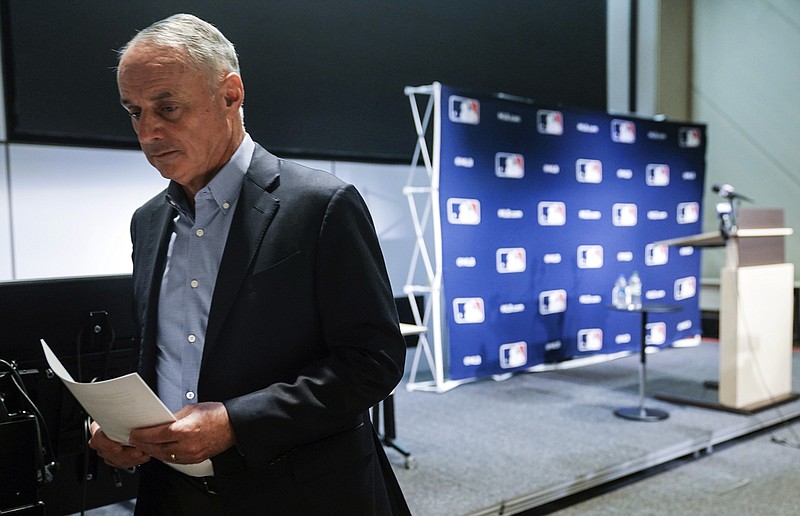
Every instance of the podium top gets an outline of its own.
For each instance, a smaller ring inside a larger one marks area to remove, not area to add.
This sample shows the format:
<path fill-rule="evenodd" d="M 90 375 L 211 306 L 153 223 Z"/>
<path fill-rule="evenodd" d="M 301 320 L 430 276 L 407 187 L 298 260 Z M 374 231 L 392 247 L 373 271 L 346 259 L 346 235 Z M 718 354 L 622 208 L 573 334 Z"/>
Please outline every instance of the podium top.
<path fill-rule="evenodd" d="M 784 262 L 784 237 L 794 234 L 792 228 L 783 227 L 783 210 L 773 208 L 740 210 L 738 221 L 738 226 L 725 238 L 721 232 L 711 232 L 665 240 L 656 243 L 672 246 L 717 247 L 726 247 L 726 265 L 732 267 L 778 264 Z"/>
<path fill-rule="evenodd" d="M 681 237 L 659 241 L 654 243 L 672 246 L 683 246 L 706 247 L 721 247 L 726 245 L 726 241 L 722 234 L 718 231 L 713 232 L 708 232 L 700 234 Z"/>
<path fill-rule="evenodd" d="M 726 240 L 718 230 L 714 232 L 709 232 L 659 241 L 655 243 L 671 246 L 717 247 L 722 247 L 726 245 Z M 730 238 L 747 238 L 780 237 L 789 236 L 793 234 L 793 228 L 780 227 L 778 228 L 740 228 L 734 231 L 730 234 Z"/>
<path fill-rule="evenodd" d="M 766 237 L 776 237 L 789 236 L 793 234 L 793 228 L 779 227 L 781 228 L 741 228 L 733 232 L 732 236 L 739 238 Z"/>

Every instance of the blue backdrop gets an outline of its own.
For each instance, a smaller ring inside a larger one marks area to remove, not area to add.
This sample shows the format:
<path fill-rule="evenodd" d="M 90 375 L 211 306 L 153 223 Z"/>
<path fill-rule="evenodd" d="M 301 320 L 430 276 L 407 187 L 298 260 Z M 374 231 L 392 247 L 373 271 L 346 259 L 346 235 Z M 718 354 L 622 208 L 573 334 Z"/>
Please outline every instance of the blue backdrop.
<path fill-rule="evenodd" d="M 650 345 L 665 346 L 700 334 L 699 293 L 700 252 L 692 247 L 669 248 L 655 241 L 700 233 L 705 163 L 706 129 L 703 125 L 663 122 L 570 108 L 546 106 L 488 95 L 473 95 L 442 85 L 441 108 L 440 198 L 443 289 L 447 332 L 448 378 L 463 379 L 505 373 L 586 356 L 639 350 L 639 315 L 609 310 L 614 279 L 637 271 L 643 282 L 643 302 L 681 305 L 681 312 L 650 315 L 647 340 Z"/>

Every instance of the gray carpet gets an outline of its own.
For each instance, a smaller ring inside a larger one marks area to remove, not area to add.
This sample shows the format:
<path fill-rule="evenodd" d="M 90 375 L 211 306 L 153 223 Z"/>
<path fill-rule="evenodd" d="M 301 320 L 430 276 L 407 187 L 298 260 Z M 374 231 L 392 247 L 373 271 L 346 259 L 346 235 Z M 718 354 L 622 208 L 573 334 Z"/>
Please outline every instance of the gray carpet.
<path fill-rule="evenodd" d="M 401 454 L 388 450 L 414 514 L 427 516 L 481 514 L 513 514 L 549 504 L 564 497 L 686 456 L 704 455 L 721 444 L 800 415 L 800 400 L 749 416 L 660 401 L 652 397 L 657 392 L 715 397 L 714 391 L 706 393 L 702 382 L 718 378 L 718 348 L 715 342 L 705 342 L 696 348 L 670 349 L 647 356 L 648 394 L 646 406 L 666 410 L 670 418 L 655 422 L 628 421 L 614 415 L 615 408 L 638 405 L 638 355 L 581 368 L 519 375 L 502 382 L 486 381 L 463 385 L 446 393 L 408 392 L 401 386 L 395 394 L 398 441 L 412 452 L 417 467 L 405 470 Z M 716 492 L 737 481 L 738 475 L 724 471 L 714 476 L 712 465 L 692 473 L 696 477 L 677 485 Z M 770 471 L 772 464 L 762 453 L 743 451 L 735 469 Z M 800 458 L 798 450 L 758 441 L 737 444 L 735 449 L 765 446 L 782 456 Z M 591 510 L 618 514 L 647 512 L 646 500 L 638 499 L 636 510 L 599 505 Z M 653 504 L 653 513 L 686 514 L 681 505 Z M 794 390 L 800 387 L 800 356 L 794 353 Z M 774 495 L 765 495 L 761 504 L 773 504 Z M 669 475 L 681 475 L 679 469 Z M 682 498 L 673 491 L 670 496 Z M 707 458 L 717 460 L 713 453 Z"/>

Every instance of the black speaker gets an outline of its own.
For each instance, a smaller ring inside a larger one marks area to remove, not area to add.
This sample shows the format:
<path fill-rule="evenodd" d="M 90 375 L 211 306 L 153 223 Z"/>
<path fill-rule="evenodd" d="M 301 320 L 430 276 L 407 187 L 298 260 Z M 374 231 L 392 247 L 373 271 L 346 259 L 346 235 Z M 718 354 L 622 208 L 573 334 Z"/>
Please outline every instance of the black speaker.
<path fill-rule="evenodd" d="M 38 504 L 37 491 L 37 431 L 35 418 L 31 415 L 24 415 L 15 417 L 0 423 L 0 512 L 4 513 L 12 509 Z"/>

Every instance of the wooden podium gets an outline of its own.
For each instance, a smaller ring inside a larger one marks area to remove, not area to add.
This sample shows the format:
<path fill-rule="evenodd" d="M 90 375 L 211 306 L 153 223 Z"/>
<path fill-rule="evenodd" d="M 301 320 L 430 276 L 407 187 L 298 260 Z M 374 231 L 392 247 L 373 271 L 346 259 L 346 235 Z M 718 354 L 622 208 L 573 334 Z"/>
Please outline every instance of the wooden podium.
<path fill-rule="evenodd" d="M 741 209 L 738 214 L 738 226 L 726 236 L 716 232 L 659 242 L 672 246 L 725 247 L 726 261 L 720 275 L 720 347 L 718 403 L 661 394 L 657 398 L 672 401 L 746 413 L 750 413 L 796 399 L 800 396 L 791 392 L 792 382 L 792 349 L 794 264 L 784 262 L 784 237 L 791 235 L 793 230 L 783 226 L 783 211 L 778 209 Z"/>

